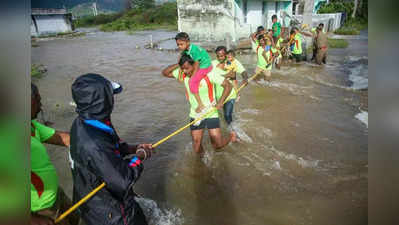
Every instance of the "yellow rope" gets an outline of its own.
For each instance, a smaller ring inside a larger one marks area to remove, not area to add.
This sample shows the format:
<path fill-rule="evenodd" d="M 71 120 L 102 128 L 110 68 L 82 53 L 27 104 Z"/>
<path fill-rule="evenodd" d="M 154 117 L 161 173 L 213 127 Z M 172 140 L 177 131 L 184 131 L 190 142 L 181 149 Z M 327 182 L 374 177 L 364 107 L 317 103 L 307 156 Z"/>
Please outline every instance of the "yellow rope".
<path fill-rule="evenodd" d="M 105 187 L 106 183 L 104 182 L 88 194 L 78 202 L 76 203 L 70 208 L 61 215 L 55 220 L 55 223 L 58 223 L 71 213 L 77 208 L 84 203 L 104 187 Z M 212 107 L 211 110 L 196 119 L 184 126 L 152 145 L 153 149 L 154 148 L 158 146 L 172 137 L 176 135 L 193 124 L 201 120 L 212 113 L 217 110 L 215 107 Z M 258 76 L 260 72 L 258 72 L 250 78 L 248 79 L 248 83 L 249 82 L 254 79 Z M 237 93 L 243 88 L 246 86 L 243 84 L 238 88 Z M 225 98 L 227 99 L 223 102 L 225 103 L 231 98 Z"/>

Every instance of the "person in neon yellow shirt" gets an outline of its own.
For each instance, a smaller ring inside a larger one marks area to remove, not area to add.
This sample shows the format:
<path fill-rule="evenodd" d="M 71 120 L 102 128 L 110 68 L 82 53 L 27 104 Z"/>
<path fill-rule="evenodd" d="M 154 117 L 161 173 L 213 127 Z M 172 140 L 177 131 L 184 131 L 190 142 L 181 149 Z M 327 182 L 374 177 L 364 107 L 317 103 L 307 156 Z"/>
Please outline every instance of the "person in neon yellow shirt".
<path fill-rule="evenodd" d="M 220 149 L 232 142 L 236 142 L 237 138 L 235 133 L 231 133 L 229 137 L 223 137 L 221 131 L 218 111 L 216 111 L 207 116 L 201 121 L 199 125 L 190 125 L 193 147 L 194 151 L 202 157 L 204 153 L 202 145 L 202 140 L 205 128 L 207 127 L 211 142 L 214 149 Z M 215 107 L 219 110 L 223 107 L 223 103 L 231 92 L 232 86 L 229 81 L 212 70 L 205 78 L 200 81 L 199 90 L 199 95 L 206 108 L 208 108 L 207 113 L 212 106 L 212 101 L 216 103 Z M 194 96 L 190 91 L 189 86 L 189 81 L 193 74 L 194 68 L 194 61 L 189 55 L 182 55 L 178 64 L 174 64 L 169 66 L 162 71 L 163 76 L 170 78 L 174 78 L 184 84 L 186 91 L 186 96 L 190 104 L 190 111 L 189 116 L 191 121 L 192 121 L 199 116 L 196 112 L 197 102 Z M 221 85 L 224 89 L 221 98 L 216 101 L 216 95 L 214 87 L 216 85 Z"/>
<path fill-rule="evenodd" d="M 228 61 L 227 52 L 227 48 L 224 46 L 218 46 L 215 51 L 216 55 L 216 59 L 211 62 L 214 68 L 215 72 L 226 78 L 232 83 L 231 78 L 236 78 L 237 74 L 241 75 L 243 79 L 241 85 L 248 85 L 248 75 L 243 65 L 235 57 L 234 62 L 236 66 L 235 68 L 235 72 L 226 70 L 225 67 L 227 59 Z M 224 118 L 228 126 L 229 132 L 235 132 L 231 125 L 233 121 L 233 117 L 234 105 L 238 100 L 238 93 L 234 90 L 232 90 L 228 98 L 229 100 L 224 104 L 223 108 Z M 216 91 L 216 99 L 220 99 L 224 90 L 223 86 L 215 85 Z"/>
<path fill-rule="evenodd" d="M 46 148 L 42 143 L 52 144 L 62 146 L 69 147 L 70 143 L 70 137 L 68 132 L 57 131 L 40 123 L 36 119 L 38 114 L 41 110 L 41 98 L 37 86 L 31 83 L 31 164 L 31 224 L 52 224 L 58 209 L 56 209 L 66 202 L 59 202 L 58 198 L 65 199 L 65 195 L 58 187 L 58 177 L 55 168 L 48 155 Z M 57 202 L 61 203 L 56 205 Z M 68 206 L 63 207 L 67 208 Z"/>
<path fill-rule="evenodd" d="M 257 66 L 255 72 L 256 73 L 261 73 L 265 81 L 270 81 L 271 75 L 271 73 L 274 57 L 271 50 L 272 41 L 268 38 L 266 38 L 262 35 L 261 35 L 259 36 L 258 37 L 259 45 L 254 41 L 256 41 L 253 36 L 252 39 L 252 47 L 253 51 L 257 54 L 258 61 L 257 59 Z"/>
<path fill-rule="evenodd" d="M 307 37 L 312 37 L 312 35 L 301 31 L 296 27 L 293 28 L 294 34 L 293 43 L 294 45 L 292 53 L 292 58 L 296 60 L 296 62 L 301 62 L 303 59 L 302 40 L 302 35 L 309 36 Z"/>

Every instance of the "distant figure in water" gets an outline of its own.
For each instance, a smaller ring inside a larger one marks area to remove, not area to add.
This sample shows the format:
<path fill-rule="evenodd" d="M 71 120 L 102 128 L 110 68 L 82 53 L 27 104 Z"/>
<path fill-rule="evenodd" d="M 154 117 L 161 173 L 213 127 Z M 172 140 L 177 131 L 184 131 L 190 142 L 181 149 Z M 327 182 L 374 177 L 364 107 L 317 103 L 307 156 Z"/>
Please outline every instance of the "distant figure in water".
<path fill-rule="evenodd" d="M 107 185 L 78 209 L 86 225 L 147 225 L 145 215 L 137 202 L 132 188 L 140 176 L 143 170 L 143 162 L 152 156 L 152 144 L 130 145 L 120 139 L 111 121 L 111 115 L 114 105 L 114 95 L 122 92 L 122 86 L 108 80 L 99 74 L 86 74 L 77 78 L 72 85 L 72 96 L 76 104 L 77 117 L 74 121 L 71 128 L 71 166 L 74 183 L 73 196 L 75 203 L 84 197 L 103 182 Z"/>

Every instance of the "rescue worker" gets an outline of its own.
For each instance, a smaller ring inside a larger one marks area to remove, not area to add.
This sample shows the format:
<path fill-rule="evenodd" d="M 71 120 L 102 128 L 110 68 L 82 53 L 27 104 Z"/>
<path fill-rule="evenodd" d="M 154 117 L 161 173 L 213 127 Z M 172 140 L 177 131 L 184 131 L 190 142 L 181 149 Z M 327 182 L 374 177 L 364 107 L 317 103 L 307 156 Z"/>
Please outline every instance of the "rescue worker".
<path fill-rule="evenodd" d="M 316 47 L 317 51 L 316 52 L 316 63 L 320 65 L 323 63 L 324 64 L 326 64 L 327 55 L 328 45 L 328 38 L 326 33 L 324 33 L 321 27 L 319 27 L 317 28 Z"/>
<path fill-rule="evenodd" d="M 111 121 L 111 115 L 114 105 L 114 95 L 122 92 L 122 86 L 108 80 L 99 74 L 86 74 L 77 78 L 72 85 L 72 97 L 76 104 L 76 111 L 78 115 L 71 126 L 71 166 L 74 183 L 73 194 L 73 201 L 77 202 L 105 181 L 106 186 L 79 208 L 81 216 L 86 225 L 105 225 L 109 224 L 118 225 L 147 225 L 146 219 L 142 210 L 137 202 L 132 188 L 139 178 L 143 170 L 143 161 L 151 157 L 152 151 L 152 144 L 130 145 L 120 139 Z M 136 154 L 131 159 L 125 160 L 127 155 Z"/>

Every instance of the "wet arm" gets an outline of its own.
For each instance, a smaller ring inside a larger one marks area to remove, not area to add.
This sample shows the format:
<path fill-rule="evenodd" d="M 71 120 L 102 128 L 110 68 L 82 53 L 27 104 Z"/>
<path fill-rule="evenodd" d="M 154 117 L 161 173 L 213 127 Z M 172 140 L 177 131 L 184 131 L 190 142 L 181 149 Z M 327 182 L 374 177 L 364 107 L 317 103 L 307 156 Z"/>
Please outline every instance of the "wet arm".
<path fill-rule="evenodd" d="M 221 97 L 219 101 L 218 100 L 218 104 L 224 105 L 223 104 L 224 102 L 230 93 L 232 89 L 232 86 L 230 82 L 226 79 L 225 79 L 221 85 L 224 89 Z"/>
<path fill-rule="evenodd" d="M 70 146 L 70 136 L 68 132 L 56 131 L 53 136 L 46 140 L 45 143 L 50 144 L 51 144 L 68 147 Z"/>
<path fill-rule="evenodd" d="M 174 65 L 170 65 L 162 71 L 162 75 L 165 77 L 170 78 L 174 78 L 173 75 L 173 73 L 172 73 L 175 69 L 179 67 L 179 65 L 177 64 L 172 64 Z"/>

